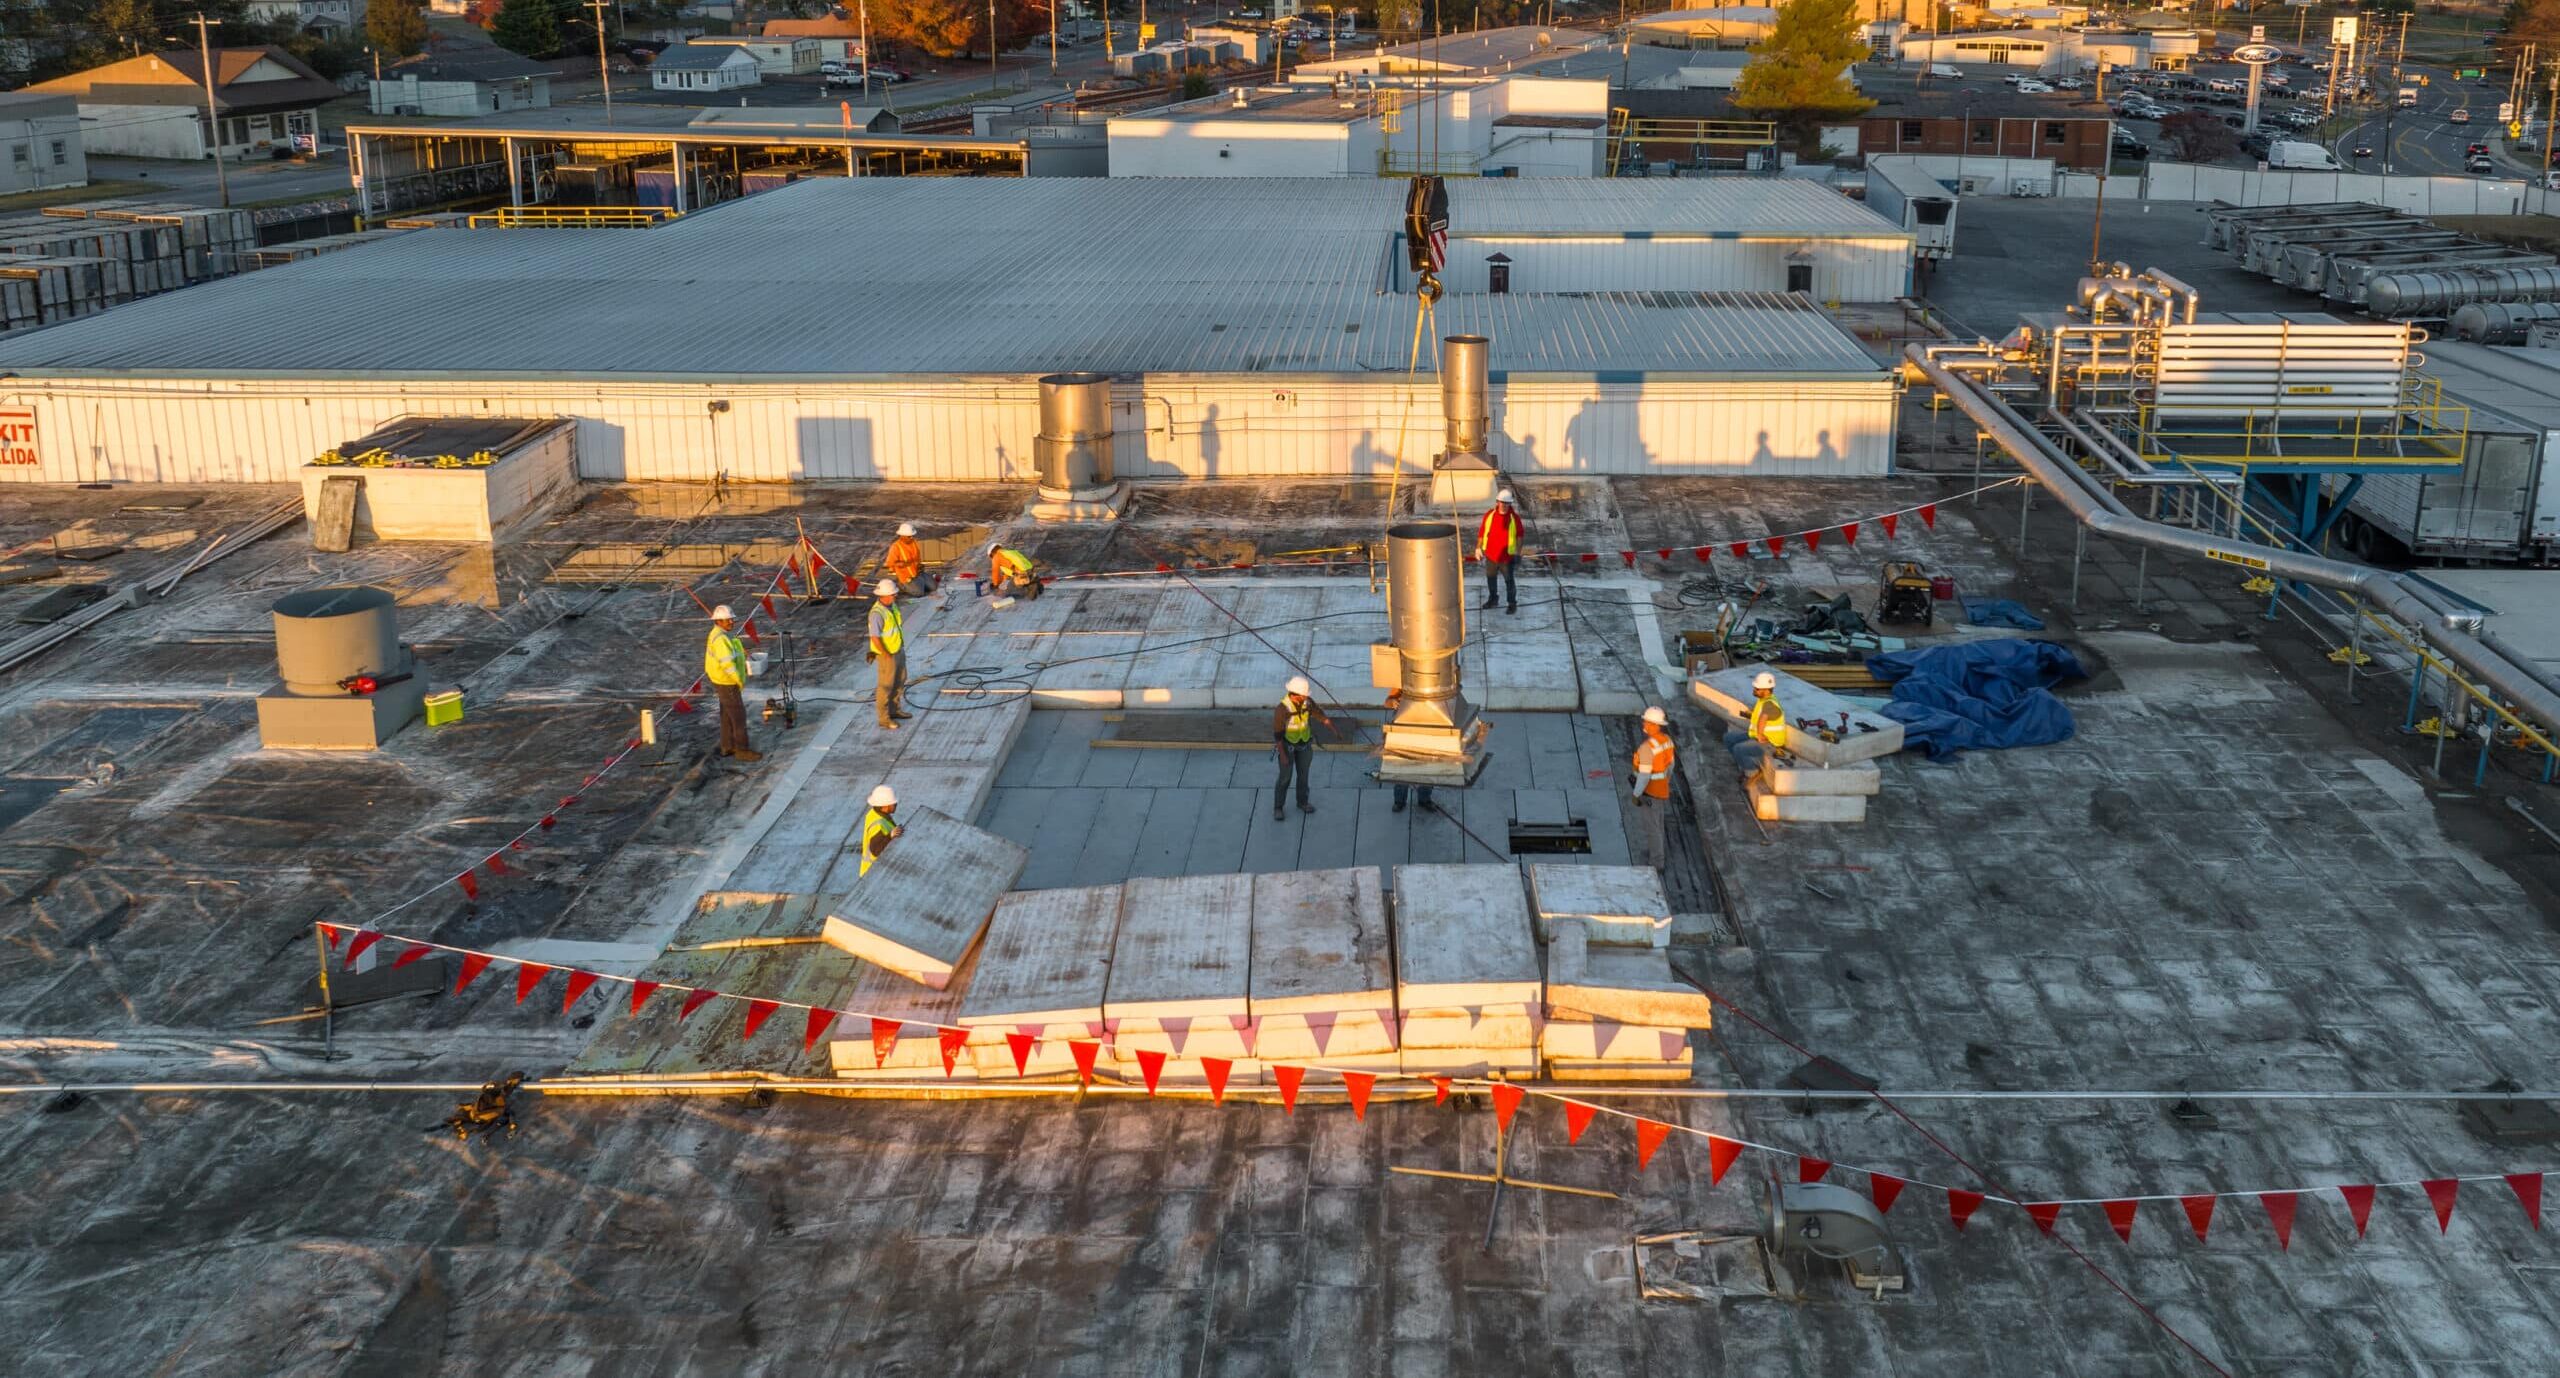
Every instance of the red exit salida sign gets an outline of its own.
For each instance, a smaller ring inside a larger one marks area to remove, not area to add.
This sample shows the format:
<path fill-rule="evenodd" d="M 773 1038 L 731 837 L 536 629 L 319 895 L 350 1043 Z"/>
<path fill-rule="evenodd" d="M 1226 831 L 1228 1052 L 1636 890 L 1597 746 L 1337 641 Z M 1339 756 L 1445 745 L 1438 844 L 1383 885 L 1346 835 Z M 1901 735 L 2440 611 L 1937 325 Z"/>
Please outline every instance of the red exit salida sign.
<path fill-rule="evenodd" d="M 36 417 L 31 408 L 0 407 L 0 466 L 34 466 L 39 465 Z"/>

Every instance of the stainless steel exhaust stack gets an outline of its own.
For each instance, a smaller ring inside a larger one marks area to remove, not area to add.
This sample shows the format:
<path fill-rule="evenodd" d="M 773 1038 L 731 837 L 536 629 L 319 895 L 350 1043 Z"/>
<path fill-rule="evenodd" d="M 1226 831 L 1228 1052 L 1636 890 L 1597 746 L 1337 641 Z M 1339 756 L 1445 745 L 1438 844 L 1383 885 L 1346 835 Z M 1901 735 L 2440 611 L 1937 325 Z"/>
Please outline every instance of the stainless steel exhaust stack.
<path fill-rule="evenodd" d="M 1444 452 L 1435 458 L 1434 468 L 1445 470 L 1490 470 L 1496 467 L 1487 447 L 1490 424 L 1488 374 L 1489 340 L 1472 334 L 1444 337 L 1441 371 L 1445 428 Z"/>
<path fill-rule="evenodd" d="M 1379 778 L 1389 782 L 1461 786 L 1471 782 L 1486 760 L 1481 744 L 1487 728 L 1464 695 L 1458 655 L 1465 641 L 1465 600 L 1457 528 L 1449 522 L 1404 523 L 1388 530 L 1390 641 L 1373 645 L 1372 684 L 1401 690 L 1397 708 L 1385 728 Z"/>
<path fill-rule="evenodd" d="M 1042 377 L 1038 382 L 1041 429 L 1034 445 L 1040 497 L 1053 502 L 1093 502 L 1110 496 L 1116 488 L 1110 377 L 1095 373 L 1061 373 Z"/>

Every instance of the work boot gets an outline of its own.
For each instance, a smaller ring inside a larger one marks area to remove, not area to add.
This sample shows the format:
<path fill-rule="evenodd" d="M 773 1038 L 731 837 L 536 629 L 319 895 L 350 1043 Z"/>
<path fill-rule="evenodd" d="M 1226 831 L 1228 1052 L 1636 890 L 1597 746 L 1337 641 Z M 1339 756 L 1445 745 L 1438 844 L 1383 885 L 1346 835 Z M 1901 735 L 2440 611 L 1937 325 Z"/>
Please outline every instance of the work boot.
<path fill-rule="evenodd" d="M 1516 615 L 1518 609 L 1516 602 L 1510 604 L 1505 607 L 1505 611 L 1507 615 Z"/>
<path fill-rule="evenodd" d="M 1305 801 L 1301 801 L 1298 805 L 1299 810 L 1305 814 L 1311 814 L 1316 811 L 1312 802 Z"/>
<path fill-rule="evenodd" d="M 893 719 L 900 720 L 908 720 L 913 718 L 914 714 L 908 712 L 893 710 L 892 715 Z"/>
<path fill-rule="evenodd" d="M 1500 599 L 1495 595 L 1489 594 L 1480 607 L 1485 610 L 1489 610 L 1496 606 Z"/>
<path fill-rule="evenodd" d="M 894 720 L 879 722 L 880 728 L 885 731 L 894 732 L 900 730 L 898 722 Z"/>
<path fill-rule="evenodd" d="M 1407 801 L 1403 798 L 1399 797 L 1393 800 L 1390 811 L 1397 814 L 1407 810 Z"/>
<path fill-rule="evenodd" d="M 763 753 L 750 749 L 742 749 L 731 753 L 732 759 L 751 763 L 763 759 Z"/>
<path fill-rule="evenodd" d="M 1275 806 L 1272 815 L 1274 821 L 1285 821 L 1285 812 L 1283 808 Z"/>

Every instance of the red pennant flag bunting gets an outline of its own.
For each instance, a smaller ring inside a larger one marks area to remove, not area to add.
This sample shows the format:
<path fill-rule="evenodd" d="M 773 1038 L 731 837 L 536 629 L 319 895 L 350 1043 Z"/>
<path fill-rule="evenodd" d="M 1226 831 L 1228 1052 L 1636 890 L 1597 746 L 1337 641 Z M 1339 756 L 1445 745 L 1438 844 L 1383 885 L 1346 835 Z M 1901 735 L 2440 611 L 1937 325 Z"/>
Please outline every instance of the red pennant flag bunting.
<path fill-rule="evenodd" d="M 1730 549 L 1734 558 L 1747 560 L 1749 556 L 1749 542 L 1735 542 L 1730 544 Z"/>
<path fill-rule="evenodd" d="M 1886 514 L 1878 519 L 1885 536 L 1889 540 L 1894 538 L 1898 525 L 1898 514 Z"/>
<path fill-rule="evenodd" d="M 1804 1183 L 1816 1183 L 1822 1181 L 1833 1165 L 1829 1161 L 1812 1158 L 1799 1158 L 1799 1182 Z"/>
<path fill-rule="evenodd" d="M 391 965 L 393 969 L 404 967 L 424 957 L 434 950 L 429 944 L 412 942 Z"/>
<path fill-rule="evenodd" d="M 1274 1065 L 1273 1071 L 1280 1090 L 1285 1112 L 1293 1114 L 1305 1069 L 1294 1065 Z"/>
<path fill-rule="evenodd" d="M 596 973 L 573 969 L 569 973 L 565 985 L 562 1012 L 567 1013 L 582 995 L 588 991 L 599 979 Z"/>
<path fill-rule="evenodd" d="M 1673 558 L 1674 553 L 1672 548 L 1657 548 L 1656 553 L 1659 559 L 1667 562 Z"/>
<path fill-rule="evenodd" d="M 2450 1218 L 2453 1212 L 2460 1183 L 2458 1178 L 2424 1180 L 2421 1185 L 2433 1207 L 2439 1223 L 2440 1233 L 2448 1232 Z"/>
<path fill-rule="evenodd" d="M 751 1040 L 778 1006 L 780 1002 L 759 999 L 748 999 L 747 1010 L 741 1033 L 741 1041 Z"/>
<path fill-rule="evenodd" d="M 2372 1184 L 2341 1185 L 2338 1189 L 2347 1204 L 2358 1240 L 2362 1239 L 2366 1233 L 2369 1216 L 2376 1190 Z"/>
<path fill-rule="evenodd" d="M 553 968 L 546 965 L 528 962 L 519 964 L 517 977 L 515 1003 L 521 1005 L 534 989 Z"/>
<path fill-rule="evenodd" d="M 756 628 L 754 619 L 751 617 L 742 625 L 741 630 L 747 639 L 752 642 L 760 643 L 761 638 Z"/>
<path fill-rule="evenodd" d="M 1809 553 L 1818 551 L 1821 532 L 1817 531 L 1808 531 L 1803 534 L 1804 542 Z"/>
<path fill-rule="evenodd" d="M 1739 1142 L 1709 1134 L 1711 1185 L 1720 1184 L 1721 1180 L 1745 1146 Z"/>
<path fill-rule="evenodd" d="M 1563 1103 L 1569 1143 L 1577 1143 L 1591 1122 L 1596 1112 L 1596 1106 L 1576 1101 L 1566 1101 Z"/>
<path fill-rule="evenodd" d="M 510 872 L 500 853 L 493 853 L 484 860 L 484 866 L 494 875 L 505 875 Z"/>
<path fill-rule="evenodd" d="M 323 922 L 317 926 L 328 948 L 335 951 L 341 940 L 342 932 L 339 926 Z"/>
<path fill-rule="evenodd" d="M 766 616 L 778 618 L 770 594 L 760 595 L 759 601 Z"/>
<path fill-rule="evenodd" d="M 382 936 L 379 932 L 365 929 L 358 929 L 349 944 L 343 961 L 347 968 L 352 969 L 358 957 L 376 943 Z"/>
<path fill-rule="evenodd" d="M 1619 552 L 1626 567 L 1633 568 L 1635 564 L 1636 552 L 1632 550 L 1623 550 Z"/>
<path fill-rule="evenodd" d="M 2131 1200 L 2116 1200 L 2103 1203 L 2102 1208 L 2109 1223 L 2121 1241 L 2129 1244 L 2131 1231 L 2135 1218 L 2138 1202 Z"/>
<path fill-rule="evenodd" d="M 546 814 L 540 819 L 539 826 L 542 830 L 547 831 L 553 829 L 556 825 L 556 815 Z"/>
<path fill-rule="evenodd" d="M 1162 1071 L 1166 1061 L 1166 1053 L 1159 1050 L 1140 1049 L 1135 1051 L 1134 1055 L 1140 1067 L 1147 1092 L 1151 1097 L 1156 1093 Z"/>
<path fill-rule="evenodd" d="M 580 802 L 581 796 L 574 794 L 560 798 L 557 808 L 566 809 L 574 806 Z"/>
<path fill-rule="evenodd" d="M 1597 557 L 1597 552 L 1583 552 L 1578 555 L 1579 562 L 1585 564 L 1596 563 Z"/>
<path fill-rule="evenodd" d="M 1970 1217 L 1986 1198 L 1982 1193 L 1951 1189 L 1947 1192 L 1951 1219 L 1956 1229 L 1961 1232 L 1965 1229 Z"/>
<path fill-rule="evenodd" d="M 788 574 L 797 576 L 800 571 L 796 553 L 786 556 L 786 562 L 783 570 Z"/>
<path fill-rule="evenodd" d="M 1346 1071 L 1341 1074 L 1348 1100 L 1356 1119 L 1365 1119 L 1365 1111 L 1370 1099 L 1376 1078 L 1372 1074 Z"/>
<path fill-rule="evenodd" d="M 1443 1076 L 1436 1076 L 1432 1078 L 1435 1088 L 1435 1105 L 1445 1104 L 1452 1091 L 1452 1082 L 1450 1078 Z"/>
<path fill-rule="evenodd" d="M 2541 1205 L 2544 1173 L 2539 1172 L 2507 1174 L 2505 1179 L 2514 1192 L 2532 1227 L 2539 1232 L 2541 1226 Z"/>
<path fill-rule="evenodd" d="M 1917 509 L 1919 515 L 1927 528 L 1934 530 L 1934 521 L 1937 508 L 1935 504 L 1924 504 Z"/>
<path fill-rule="evenodd" d="M 893 1051 L 901 1028 L 901 1022 L 872 1016 L 869 1022 L 870 1036 L 875 1058 L 875 1066 L 884 1066 L 886 1057 Z"/>
<path fill-rule="evenodd" d="M 688 1018 L 706 1003 L 718 997 L 719 992 L 706 988 L 692 988 L 679 1009 L 679 1022 Z"/>
<path fill-rule="evenodd" d="M 1100 1046 L 1097 1041 L 1070 1041 L 1069 1047 L 1077 1068 L 1081 1083 L 1088 1086 L 1092 1083 L 1096 1061 Z"/>
<path fill-rule="evenodd" d="M 2048 1235 L 2052 1233 L 2061 1207 L 2060 1202 L 2023 1203 L 2024 1210 L 2036 1224 L 2040 1232 Z"/>
<path fill-rule="evenodd" d="M 455 993 L 460 994 L 482 973 L 493 960 L 492 955 L 473 952 L 464 954 L 459 968 Z"/>
<path fill-rule="evenodd" d="M 938 1030 L 937 1039 L 946 1078 L 955 1074 L 957 1056 L 966 1045 L 970 1034 L 967 1028 L 945 1028 Z"/>
<path fill-rule="evenodd" d="M 1028 1033 L 1007 1033 L 1006 1040 L 1016 1065 L 1018 1075 L 1027 1075 L 1027 1061 L 1035 1042 L 1034 1037 Z"/>
<path fill-rule="evenodd" d="M 1783 554 L 1785 536 L 1772 536 L 1765 539 L 1765 544 L 1772 556 L 1779 556 Z"/>
<path fill-rule="evenodd" d="M 1860 526 L 1860 522 L 1845 522 L 1840 529 L 1847 544 L 1854 547 Z"/>
<path fill-rule="evenodd" d="M 1671 1128 L 1668 1124 L 1639 1117 L 1635 1120 L 1635 1140 L 1639 1171 L 1646 1170 L 1651 1159 L 1668 1137 Z"/>
<path fill-rule="evenodd" d="M 672 702 L 672 710 L 678 714 L 690 714 L 696 711 L 690 698 L 684 697 L 679 697 Z"/>
<path fill-rule="evenodd" d="M 1214 1103 L 1223 1103 L 1223 1097 L 1231 1071 L 1232 1063 L 1226 1059 L 1204 1057 L 1200 1060 Z"/>
<path fill-rule="evenodd" d="M 815 1045 L 825 1035 L 838 1016 L 836 1011 L 828 1009 L 810 1008 L 804 1024 L 803 1052 L 813 1050 Z"/>
<path fill-rule="evenodd" d="M 2190 1225 L 2200 1242 L 2206 1240 L 2210 1229 L 2218 1199 L 2214 1194 L 2182 1196 L 2180 1201 L 2190 1221 Z"/>
<path fill-rule="evenodd" d="M 1889 1213 L 1906 1184 L 1903 1179 L 1879 1173 L 1869 1172 L 1870 1194 L 1880 1214 Z"/>
<path fill-rule="evenodd" d="M 2280 1250 L 2289 1251 L 2290 1236 L 2298 1204 L 2298 1194 L 2290 1191 L 2259 1193 L 2259 1199 L 2269 1218 L 2279 1242 Z"/>
<path fill-rule="evenodd" d="M 629 1013 L 636 1017 L 648 999 L 659 987 L 661 983 L 647 980 L 635 980 L 631 987 L 629 1007 Z"/>
<path fill-rule="evenodd" d="M 1506 1131 L 1524 1096 L 1522 1088 L 1510 1083 L 1495 1083 L 1491 1088 L 1491 1096 L 1499 1130 Z"/>
<path fill-rule="evenodd" d="M 1694 549 L 1693 554 L 1697 561 L 1702 564 L 1711 563 L 1711 547 L 1702 546 Z"/>
<path fill-rule="evenodd" d="M 470 870 L 458 875 L 456 882 L 470 900 L 477 901 L 479 890 L 476 878 Z"/>

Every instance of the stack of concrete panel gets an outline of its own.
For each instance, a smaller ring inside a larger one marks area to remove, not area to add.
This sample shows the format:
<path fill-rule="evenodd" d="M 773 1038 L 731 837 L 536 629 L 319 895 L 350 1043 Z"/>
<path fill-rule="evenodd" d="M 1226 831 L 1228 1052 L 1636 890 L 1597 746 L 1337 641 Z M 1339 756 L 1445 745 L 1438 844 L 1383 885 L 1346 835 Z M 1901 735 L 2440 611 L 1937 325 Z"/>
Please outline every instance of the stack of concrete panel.
<path fill-rule="evenodd" d="M 834 1005 L 870 1017 L 840 1018 L 830 1031 L 829 1058 L 834 1075 L 848 1080 L 946 1080 L 937 1026 L 958 1023 L 974 973 L 984 958 L 975 955 L 965 960 L 946 988 L 934 989 L 867 962 L 855 962 L 856 974 Z M 975 1080 L 979 1072 L 964 1047 L 956 1056 L 948 1080 Z M 878 1029 L 886 1041 L 876 1042 L 871 1018 L 898 1022 L 897 1030 Z"/>
<path fill-rule="evenodd" d="M 1538 954 L 1520 870 L 1509 864 L 1451 865 L 1408 864 L 1395 868 L 1395 951 L 1397 1002 L 1402 1017 L 1401 1068 L 1408 1073 L 1468 1075 L 1534 1072 L 1538 1060 L 1535 1028 L 1543 995 Z"/>
<path fill-rule="evenodd" d="M 963 1065 L 980 1079 L 1056 1078 L 1075 1074 L 1072 1054 L 1060 1038 L 1100 1038 L 1122 900 L 1121 885 L 1009 893 L 998 905 L 955 1021 L 971 1029 Z M 1019 1068 L 1006 1035 L 1019 1033 L 1037 1039 Z"/>
<path fill-rule="evenodd" d="M 936 989 L 946 989 L 984 931 L 995 908 L 1027 864 L 1028 852 L 1016 843 L 967 825 L 926 806 L 900 812 L 904 830 L 866 874 L 822 899 L 825 941 L 849 954 Z"/>
<path fill-rule="evenodd" d="M 1764 821 L 1858 823 L 1865 819 L 1868 799 L 1880 791 L 1880 773 L 1874 762 L 1903 748 L 1903 724 L 1856 707 L 1841 697 L 1767 665 L 1748 665 L 1702 674 L 1690 682 L 1693 697 L 1737 728 L 1747 725 L 1753 702 L 1752 679 L 1764 671 L 1777 676 L 1776 696 L 1788 721 L 1788 760 L 1766 756 L 1747 784 L 1756 815 Z"/>
<path fill-rule="evenodd" d="M 1396 993 L 1383 892 L 1374 866 L 1267 874 L 1252 877 L 1252 950 L 1250 1002 L 1257 1051 L 1263 1060 L 1312 1064 L 1307 1080 L 1338 1080 L 1339 1070 L 1394 1072 L 1401 1067 L 1395 1028 Z"/>
<path fill-rule="evenodd" d="M 1556 920 L 1548 928 L 1546 997 L 1548 1014 L 1540 1036 L 1540 1053 L 1548 1078 L 1564 1081 L 1687 1081 L 1693 1065 L 1687 1030 L 1712 1027 L 1709 997 L 1677 979 L 1669 967 L 1667 950 L 1652 945 L 1602 941 L 1594 937 L 1605 928 L 1583 919 Z"/>
<path fill-rule="evenodd" d="M 1651 867 L 1541 863 L 1528 866 L 1529 880 L 1541 938 L 1547 938 L 1556 922 L 1580 920 L 1598 943 L 1661 948 L 1669 942 L 1671 907 L 1659 870 Z"/>
<path fill-rule="evenodd" d="M 1124 884 L 1102 1011 L 1113 1043 L 1106 1056 L 1107 1071 L 1128 1082 L 1142 1080 L 1138 1050 L 1167 1054 L 1158 1084 L 1205 1084 L 1201 1057 L 1227 1059 L 1231 1086 L 1261 1079 L 1249 1037 L 1250 977 L 1253 954 L 1253 880 L 1243 875 L 1132 879 Z"/>

